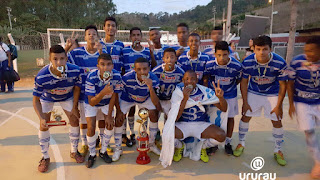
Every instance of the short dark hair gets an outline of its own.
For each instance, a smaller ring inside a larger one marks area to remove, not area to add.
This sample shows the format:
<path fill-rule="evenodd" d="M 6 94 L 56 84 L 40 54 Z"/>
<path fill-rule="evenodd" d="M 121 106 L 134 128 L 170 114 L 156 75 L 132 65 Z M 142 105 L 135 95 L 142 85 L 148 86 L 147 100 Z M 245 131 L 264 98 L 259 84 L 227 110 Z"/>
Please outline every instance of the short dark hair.
<path fill-rule="evenodd" d="M 50 49 L 49 51 L 50 55 L 52 53 L 65 53 L 66 55 L 65 49 L 60 45 L 53 45 Z"/>
<path fill-rule="evenodd" d="M 259 36 L 255 38 L 253 38 L 253 44 L 254 48 L 256 46 L 263 46 L 268 45 L 271 49 L 272 45 L 272 41 L 270 37 L 265 35 L 261 35 L 263 36 Z"/>
<path fill-rule="evenodd" d="M 106 53 L 101 53 L 103 54 L 100 54 L 97 60 L 98 64 L 101 59 L 105 60 L 110 61 L 113 63 L 111 55 Z"/>
<path fill-rule="evenodd" d="M 200 35 L 197 33 L 192 33 L 188 36 L 191 37 L 192 36 L 199 37 L 199 39 L 201 39 Z"/>
<path fill-rule="evenodd" d="M 227 42 L 225 41 L 219 41 L 217 42 L 216 43 L 215 48 L 215 52 L 217 52 L 217 50 L 224 50 L 222 51 L 227 50 L 229 53 L 229 46 Z"/>
<path fill-rule="evenodd" d="M 148 63 L 149 66 L 150 64 L 150 63 L 146 58 L 140 57 L 141 58 L 137 58 L 134 63 L 134 64 L 139 63 Z"/>
<path fill-rule="evenodd" d="M 316 44 L 320 49 L 320 36 L 311 36 L 306 42 L 306 44 Z"/>
<path fill-rule="evenodd" d="M 196 72 L 191 69 L 190 69 L 186 71 L 185 72 L 184 76 L 188 73 L 190 73 L 196 76 L 197 78 L 197 76 Z"/>
<path fill-rule="evenodd" d="M 216 26 L 212 29 L 215 30 L 223 30 L 223 27 L 221 26 Z"/>
<path fill-rule="evenodd" d="M 89 29 L 93 29 L 97 31 L 98 33 L 97 27 L 94 25 L 88 25 L 87 27 L 86 25 L 85 32 Z"/>
<path fill-rule="evenodd" d="M 142 36 L 142 32 L 140 28 L 138 27 L 134 27 L 130 29 L 130 36 L 134 30 L 139 30 Z"/>
<path fill-rule="evenodd" d="M 155 30 L 160 31 L 160 29 L 158 28 L 153 28 L 148 31 L 152 31 Z"/>
<path fill-rule="evenodd" d="M 106 17 L 106 18 L 104 22 L 104 27 L 105 25 L 105 24 L 107 21 L 111 21 L 115 22 L 115 23 L 117 27 L 117 22 L 115 18 L 110 16 L 111 17 Z"/>
<path fill-rule="evenodd" d="M 164 57 L 165 53 L 172 52 L 176 55 L 176 51 L 172 48 L 166 48 L 164 51 L 163 55 Z"/>
<path fill-rule="evenodd" d="M 189 30 L 189 26 L 185 23 L 181 22 L 183 23 L 179 23 L 177 26 L 177 28 L 180 27 L 186 27 L 187 29 L 188 30 Z"/>

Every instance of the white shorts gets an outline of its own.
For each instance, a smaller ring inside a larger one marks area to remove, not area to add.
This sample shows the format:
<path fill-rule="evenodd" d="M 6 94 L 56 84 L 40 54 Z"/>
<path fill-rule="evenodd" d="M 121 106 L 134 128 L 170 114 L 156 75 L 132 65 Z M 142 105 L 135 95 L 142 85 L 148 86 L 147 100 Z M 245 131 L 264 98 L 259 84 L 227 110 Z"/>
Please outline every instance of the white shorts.
<path fill-rule="evenodd" d="M 237 115 L 239 114 L 238 105 L 238 100 L 236 96 L 235 98 L 227 99 L 226 99 L 228 106 L 228 118 L 233 118 Z"/>
<path fill-rule="evenodd" d="M 155 110 L 156 108 L 152 102 L 150 98 L 147 99 L 149 100 L 147 100 L 143 103 L 132 102 L 128 102 L 123 100 L 120 101 L 120 107 L 121 111 L 125 114 L 130 110 L 130 108 L 136 105 L 137 105 L 139 109 L 143 108 L 147 108 L 149 110 Z"/>
<path fill-rule="evenodd" d="M 170 100 L 160 100 L 160 103 L 163 110 L 166 115 L 168 115 L 169 111 L 171 108 L 171 104 Z"/>
<path fill-rule="evenodd" d="M 278 98 L 278 96 L 267 96 L 259 95 L 248 92 L 248 103 L 250 106 L 252 110 L 252 112 L 249 110 L 247 111 L 245 115 L 249 117 L 259 117 L 261 116 L 262 108 L 264 111 L 264 117 L 270 119 L 274 121 L 278 121 L 278 120 L 275 113 L 270 114 L 270 113 L 277 104 Z"/>
<path fill-rule="evenodd" d="M 85 107 L 85 116 L 88 117 L 98 117 L 95 119 L 99 120 L 103 120 L 104 118 L 101 119 L 101 115 L 99 118 L 98 115 L 98 110 L 102 110 L 101 111 L 104 115 L 108 115 L 109 105 L 102 106 L 98 107 L 96 106 L 92 106 L 88 104 L 85 103 L 84 105 Z"/>
<path fill-rule="evenodd" d="M 295 106 L 296 110 L 297 120 L 299 127 L 299 129 L 304 131 L 313 129 L 320 125 L 320 105 L 311 105 L 304 103 L 299 102 L 295 102 Z"/>
<path fill-rule="evenodd" d="M 53 105 L 54 107 L 55 102 L 52 102 L 44 101 L 40 99 L 40 101 L 42 108 L 42 112 L 44 113 L 48 113 L 52 111 L 53 109 Z M 71 112 L 73 107 L 73 98 L 71 98 L 65 101 L 56 102 L 59 103 L 63 110 L 64 109 L 66 111 Z"/>
<path fill-rule="evenodd" d="M 175 126 L 182 131 L 183 135 L 183 139 L 179 139 L 182 140 L 183 140 L 188 137 L 194 137 L 202 141 L 206 139 L 202 139 L 201 136 L 202 132 L 206 129 L 211 125 L 213 125 L 213 123 L 207 122 L 177 122 L 176 121 Z"/>

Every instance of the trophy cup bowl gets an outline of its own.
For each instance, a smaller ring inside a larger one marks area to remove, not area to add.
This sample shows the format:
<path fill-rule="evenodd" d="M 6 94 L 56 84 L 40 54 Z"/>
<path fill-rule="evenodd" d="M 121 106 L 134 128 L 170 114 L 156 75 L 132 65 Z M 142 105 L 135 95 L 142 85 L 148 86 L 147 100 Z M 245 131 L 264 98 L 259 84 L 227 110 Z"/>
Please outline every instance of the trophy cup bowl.
<path fill-rule="evenodd" d="M 148 118 L 149 117 L 149 113 L 147 108 L 141 108 L 138 113 L 139 117 L 144 120 Z"/>

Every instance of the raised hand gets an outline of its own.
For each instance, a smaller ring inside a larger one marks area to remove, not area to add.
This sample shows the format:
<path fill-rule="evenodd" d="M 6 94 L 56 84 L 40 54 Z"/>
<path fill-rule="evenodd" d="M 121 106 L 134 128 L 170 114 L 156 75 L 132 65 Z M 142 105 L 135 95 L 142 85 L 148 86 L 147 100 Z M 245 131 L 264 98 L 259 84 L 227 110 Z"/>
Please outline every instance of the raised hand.
<path fill-rule="evenodd" d="M 218 98 L 223 98 L 224 92 L 220 87 L 220 80 L 218 80 L 217 85 L 217 87 L 213 81 L 212 80 L 212 84 L 215 90 L 215 93 Z"/>
<path fill-rule="evenodd" d="M 103 89 L 101 92 L 105 95 L 109 95 L 113 93 L 113 87 L 114 86 L 110 85 L 110 81 Z"/>
<path fill-rule="evenodd" d="M 193 89 L 194 88 L 191 88 L 187 86 L 183 89 L 183 95 L 185 99 L 188 99 Z"/>
<path fill-rule="evenodd" d="M 153 52 L 155 48 L 154 49 L 154 45 L 152 41 L 148 39 L 147 40 L 149 47 L 150 51 Z"/>

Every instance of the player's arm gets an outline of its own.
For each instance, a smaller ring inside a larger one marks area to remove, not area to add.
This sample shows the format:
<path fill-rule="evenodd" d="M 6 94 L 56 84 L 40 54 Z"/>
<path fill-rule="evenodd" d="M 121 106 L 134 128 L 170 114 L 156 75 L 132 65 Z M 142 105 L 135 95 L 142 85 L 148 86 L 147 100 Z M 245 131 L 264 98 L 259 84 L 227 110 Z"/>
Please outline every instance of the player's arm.
<path fill-rule="evenodd" d="M 243 114 L 244 116 L 249 109 L 252 113 L 252 110 L 249 104 L 248 103 L 247 95 L 248 93 L 248 85 L 249 79 L 244 77 L 241 80 L 240 84 L 240 88 L 241 94 L 243 101 L 242 112 L 242 116 Z"/>
<path fill-rule="evenodd" d="M 151 79 L 149 78 L 145 78 L 147 79 L 144 79 L 145 84 L 148 86 L 151 100 L 154 105 L 155 105 L 157 110 L 160 111 L 162 110 L 159 99 L 153 87 L 153 83 Z"/>
<path fill-rule="evenodd" d="M 289 116 L 292 118 L 295 113 L 295 108 L 293 99 L 294 95 L 294 80 L 288 80 L 287 85 L 287 89 L 289 104 Z"/>
<path fill-rule="evenodd" d="M 217 108 L 224 112 L 226 112 L 228 107 L 227 103 L 223 96 L 224 95 L 224 91 L 220 88 L 220 82 L 218 79 L 217 86 L 215 86 L 215 83 L 212 83 L 213 86 L 215 90 L 215 94 L 218 98 L 219 99 L 219 103 L 214 104 Z"/>
<path fill-rule="evenodd" d="M 78 86 L 74 86 L 73 93 L 73 103 L 72 114 L 76 116 L 78 118 L 80 118 L 80 114 L 79 110 L 78 105 L 80 94 L 81 88 Z"/>
<path fill-rule="evenodd" d="M 40 127 L 43 128 L 48 128 L 47 124 L 46 123 L 45 116 L 42 110 L 42 107 L 40 101 L 40 97 L 36 96 L 33 96 L 33 105 L 34 109 L 40 120 Z"/>
<path fill-rule="evenodd" d="M 10 51 L 6 51 L 6 54 L 8 58 L 8 66 L 11 67 L 12 67 L 11 54 L 11 52 Z"/>
<path fill-rule="evenodd" d="M 190 96 L 190 92 L 191 93 L 193 89 L 192 88 L 188 88 L 186 86 L 183 90 L 183 98 L 181 102 L 179 110 L 176 121 L 181 117 L 185 108 L 187 102 Z"/>
<path fill-rule="evenodd" d="M 113 93 L 109 102 L 108 113 L 106 121 L 106 125 L 107 129 L 112 129 L 114 125 L 114 120 L 112 116 L 113 109 L 115 105 L 117 96 L 117 93 Z"/>
<path fill-rule="evenodd" d="M 282 105 L 285 95 L 286 91 L 286 81 L 281 81 L 283 80 L 279 81 L 280 88 L 279 86 L 279 88 L 278 99 L 276 107 L 269 113 L 275 113 L 279 121 L 280 120 L 281 120 L 283 116 L 283 112 Z"/>
<path fill-rule="evenodd" d="M 88 100 L 90 105 L 93 106 L 97 105 L 103 98 L 104 96 L 108 94 L 112 94 L 113 92 L 113 87 L 110 83 L 106 85 L 98 94 L 94 96 L 88 95 Z"/>

